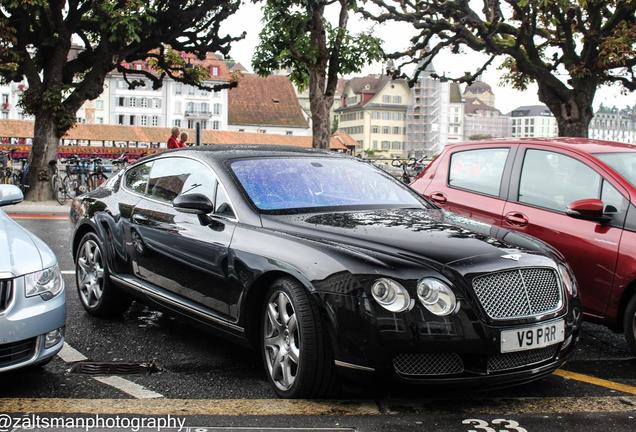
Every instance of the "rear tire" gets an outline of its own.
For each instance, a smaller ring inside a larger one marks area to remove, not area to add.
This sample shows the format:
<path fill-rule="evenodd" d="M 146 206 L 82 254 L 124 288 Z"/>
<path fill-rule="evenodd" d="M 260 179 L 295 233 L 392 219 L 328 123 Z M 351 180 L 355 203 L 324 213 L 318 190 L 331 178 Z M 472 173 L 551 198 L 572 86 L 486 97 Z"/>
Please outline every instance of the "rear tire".
<path fill-rule="evenodd" d="M 89 314 L 100 317 L 113 317 L 121 315 L 132 304 L 132 299 L 111 282 L 109 276 L 109 271 L 105 254 L 105 249 L 101 240 L 95 233 L 89 232 L 80 241 L 75 259 L 76 271 L 76 283 L 79 297 L 84 308 Z"/>
<path fill-rule="evenodd" d="M 261 330 L 260 334 L 261 350 L 267 376 L 278 396 L 284 398 L 323 398 L 331 396 L 336 392 L 337 383 L 334 360 L 331 346 L 324 323 L 317 306 L 305 288 L 298 282 L 292 279 L 283 278 L 274 282 L 266 293 L 265 302 L 261 310 Z"/>
<path fill-rule="evenodd" d="M 633 354 L 636 355 L 636 294 L 632 296 L 632 297 L 626 307 L 625 312 L 623 326 L 625 337 L 628 345 Z"/>

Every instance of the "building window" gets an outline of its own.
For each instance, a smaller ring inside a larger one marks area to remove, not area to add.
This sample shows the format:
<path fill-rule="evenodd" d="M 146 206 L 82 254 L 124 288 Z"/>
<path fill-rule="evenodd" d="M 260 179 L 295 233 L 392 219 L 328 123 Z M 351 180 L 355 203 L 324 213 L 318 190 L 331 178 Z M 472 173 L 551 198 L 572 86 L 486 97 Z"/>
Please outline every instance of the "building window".
<path fill-rule="evenodd" d="M 257 132 L 260 133 L 265 134 L 266 132 L 266 130 L 264 129 L 258 129 Z"/>
<path fill-rule="evenodd" d="M 219 76 L 219 68 L 217 66 L 213 66 L 212 69 L 212 76 Z"/>
<path fill-rule="evenodd" d="M 215 103 L 214 106 L 214 114 L 216 115 L 220 115 L 221 113 L 221 104 L 217 103 Z"/>
<path fill-rule="evenodd" d="M 392 150 L 401 150 L 402 148 L 402 143 L 398 141 L 393 141 L 391 147 Z"/>
<path fill-rule="evenodd" d="M 146 115 L 142 115 L 140 119 L 140 122 L 141 126 L 147 126 L 148 122 L 147 116 Z"/>
<path fill-rule="evenodd" d="M 181 120 L 179 119 L 175 119 L 173 122 L 173 126 L 176 127 L 181 127 Z"/>
<path fill-rule="evenodd" d="M 393 96 L 392 100 L 394 104 L 401 104 L 402 102 L 402 97 L 398 95 L 399 96 Z"/>
<path fill-rule="evenodd" d="M 372 119 L 378 120 L 381 119 L 381 112 L 377 111 L 373 111 L 375 112 L 372 112 Z"/>
<path fill-rule="evenodd" d="M 143 108 L 147 108 L 148 106 L 148 99 L 146 98 L 141 98 L 140 101 L 140 106 Z"/>
<path fill-rule="evenodd" d="M 382 131 L 383 134 L 390 134 L 390 127 L 388 126 L 383 126 Z"/>
<path fill-rule="evenodd" d="M 207 122 L 206 120 L 202 120 L 201 122 L 200 120 L 200 127 L 202 130 L 207 129 Z"/>
<path fill-rule="evenodd" d="M 380 129 L 381 128 L 377 125 L 372 125 L 372 133 L 379 133 Z"/>
<path fill-rule="evenodd" d="M 193 86 L 188 86 L 188 95 L 195 95 L 195 87 Z"/>
<path fill-rule="evenodd" d="M 385 120 L 390 120 L 391 118 L 391 114 L 392 113 L 384 111 L 386 112 L 382 112 L 382 119 Z"/>
<path fill-rule="evenodd" d="M 180 95 L 182 94 L 182 90 L 183 86 L 182 83 L 176 83 L 175 86 L 175 94 Z"/>
<path fill-rule="evenodd" d="M 118 123 L 119 125 L 123 125 L 124 123 L 124 115 L 121 115 L 121 113 L 118 117 Z"/>
<path fill-rule="evenodd" d="M 9 102 L 9 94 L 2 94 L 2 104 L 8 104 Z"/>
<path fill-rule="evenodd" d="M 213 97 L 214 98 L 220 98 L 220 92 L 216 91 L 215 91 L 212 93 Z"/>
<path fill-rule="evenodd" d="M 399 127 L 393 127 L 393 134 L 400 134 L 400 132 L 401 128 Z"/>
<path fill-rule="evenodd" d="M 99 99 L 97 100 L 96 101 L 96 108 L 99 109 L 103 109 L 104 106 L 103 101 L 104 100 Z"/>
<path fill-rule="evenodd" d="M 382 150 L 390 150 L 391 146 L 391 145 L 390 141 L 382 141 Z"/>
<path fill-rule="evenodd" d="M 214 120 L 212 123 L 212 126 L 214 130 L 216 130 L 220 129 L 220 122 L 218 120 Z"/>
<path fill-rule="evenodd" d="M 119 97 L 118 100 L 118 106 L 122 107 L 125 106 L 125 98 L 123 97 Z"/>
<path fill-rule="evenodd" d="M 131 125 L 135 125 L 135 120 L 136 120 L 134 115 L 131 115 L 129 119 L 129 124 Z"/>
<path fill-rule="evenodd" d="M 123 89 L 127 87 L 126 81 L 122 79 L 117 81 L 117 87 L 121 89 Z"/>
<path fill-rule="evenodd" d="M 137 105 L 137 98 L 133 97 L 131 97 L 130 100 L 130 107 L 136 107 Z"/>
<path fill-rule="evenodd" d="M 103 124 L 104 122 L 104 118 L 102 117 L 96 117 L 96 123 L 99 124 Z"/>
<path fill-rule="evenodd" d="M 157 127 L 159 123 L 159 117 L 155 115 L 156 116 L 152 116 L 151 125 Z"/>
<path fill-rule="evenodd" d="M 194 127 L 194 122 L 193 120 L 189 120 L 188 119 L 187 124 L 188 129 L 193 129 Z"/>
<path fill-rule="evenodd" d="M 161 99 L 157 98 L 155 98 L 154 100 L 153 98 L 154 104 L 154 108 L 161 108 L 161 101 L 162 103 Z"/>
<path fill-rule="evenodd" d="M 389 95 L 383 95 L 382 102 L 385 103 L 391 103 L 391 96 Z"/>
<path fill-rule="evenodd" d="M 293 135 L 293 131 L 287 130 L 286 133 L 286 135 Z"/>

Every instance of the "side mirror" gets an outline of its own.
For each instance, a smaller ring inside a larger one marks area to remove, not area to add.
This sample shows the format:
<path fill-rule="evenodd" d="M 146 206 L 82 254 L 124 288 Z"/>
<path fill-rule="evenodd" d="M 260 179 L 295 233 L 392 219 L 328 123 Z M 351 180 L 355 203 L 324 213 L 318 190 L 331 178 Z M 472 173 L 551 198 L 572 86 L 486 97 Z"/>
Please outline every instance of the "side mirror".
<path fill-rule="evenodd" d="M 595 221 L 601 223 L 607 223 L 611 221 L 611 216 L 606 215 L 604 212 L 605 207 L 603 201 L 599 199 L 580 199 L 569 204 L 566 213 L 569 216 L 576 219 Z"/>
<path fill-rule="evenodd" d="M 22 192 L 16 185 L 10 185 L 0 184 L 0 207 L 5 206 L 17 204 L 23 201 L 24 197 Z"/>
<path fill-rule="evenodd" d="M 173 201 L 173 207 L 180 212 L 201 215 L 205 215 L 214 212 L 214 205 L 208 197 L 199 193 L 187 193 L 176 197 Z"/>

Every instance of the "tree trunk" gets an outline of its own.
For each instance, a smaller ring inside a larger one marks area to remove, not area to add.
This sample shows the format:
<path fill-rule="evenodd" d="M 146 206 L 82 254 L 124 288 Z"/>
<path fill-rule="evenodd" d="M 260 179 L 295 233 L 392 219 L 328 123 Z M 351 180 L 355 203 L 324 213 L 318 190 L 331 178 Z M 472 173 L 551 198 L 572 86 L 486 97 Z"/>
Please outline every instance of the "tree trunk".
<path fill-rule="evenodd" d="M 593 101 L 596 89 L 596 83 L 585 83 L 585 85 L 577 86 L 569 92 L 568 98 L 564 100 L 558 97 L 547 89 L 542 89 L 539 84 L 539 99 L 546 104 L 555 117 L 558 125 L 558 135 L 562 137 L 588 137 L 589 124 L 593 117 Z"/>
<path fill-rule="evenodd" d="M 325 96 L 324 92 L 326 79 L 324 71 L 311 71 L 309 83 L 310 103 L 312 127 L 312 133 L 313 137 L 312 144 L 313 148 L 329 149 L 331 136 L 330 120 L 330 112 L 333 102 L 333 97 Z"/>
<path fill-rule="evenodd" d="M 49 161 L 57 159 L 57 150 L 60 137 L 58 136 L 56 126 L 52 116 L 47 113 L 36 113 L 35 118 L 33 143 L 29 161 L 29 171 L 27 181 L 29 188 L 27 195 L 28 199 L 34 201 L 44 201 L 53 199 L 53 196 L 49 181 L 51 173 L 49 166 Z"/>

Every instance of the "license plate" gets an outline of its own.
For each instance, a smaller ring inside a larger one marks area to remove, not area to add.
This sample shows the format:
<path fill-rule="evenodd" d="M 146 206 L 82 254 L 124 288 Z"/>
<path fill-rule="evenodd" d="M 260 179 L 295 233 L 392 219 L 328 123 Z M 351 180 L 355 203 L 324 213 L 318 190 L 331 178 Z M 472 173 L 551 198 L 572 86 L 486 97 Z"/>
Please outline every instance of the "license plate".
<path fill-rule="evenodd" d="M 546 347 L 563 341 L 565 336 L 565 330 L 564 319 L 518 329 L 501 331 L 501 353 L 529 350 Z"/>

